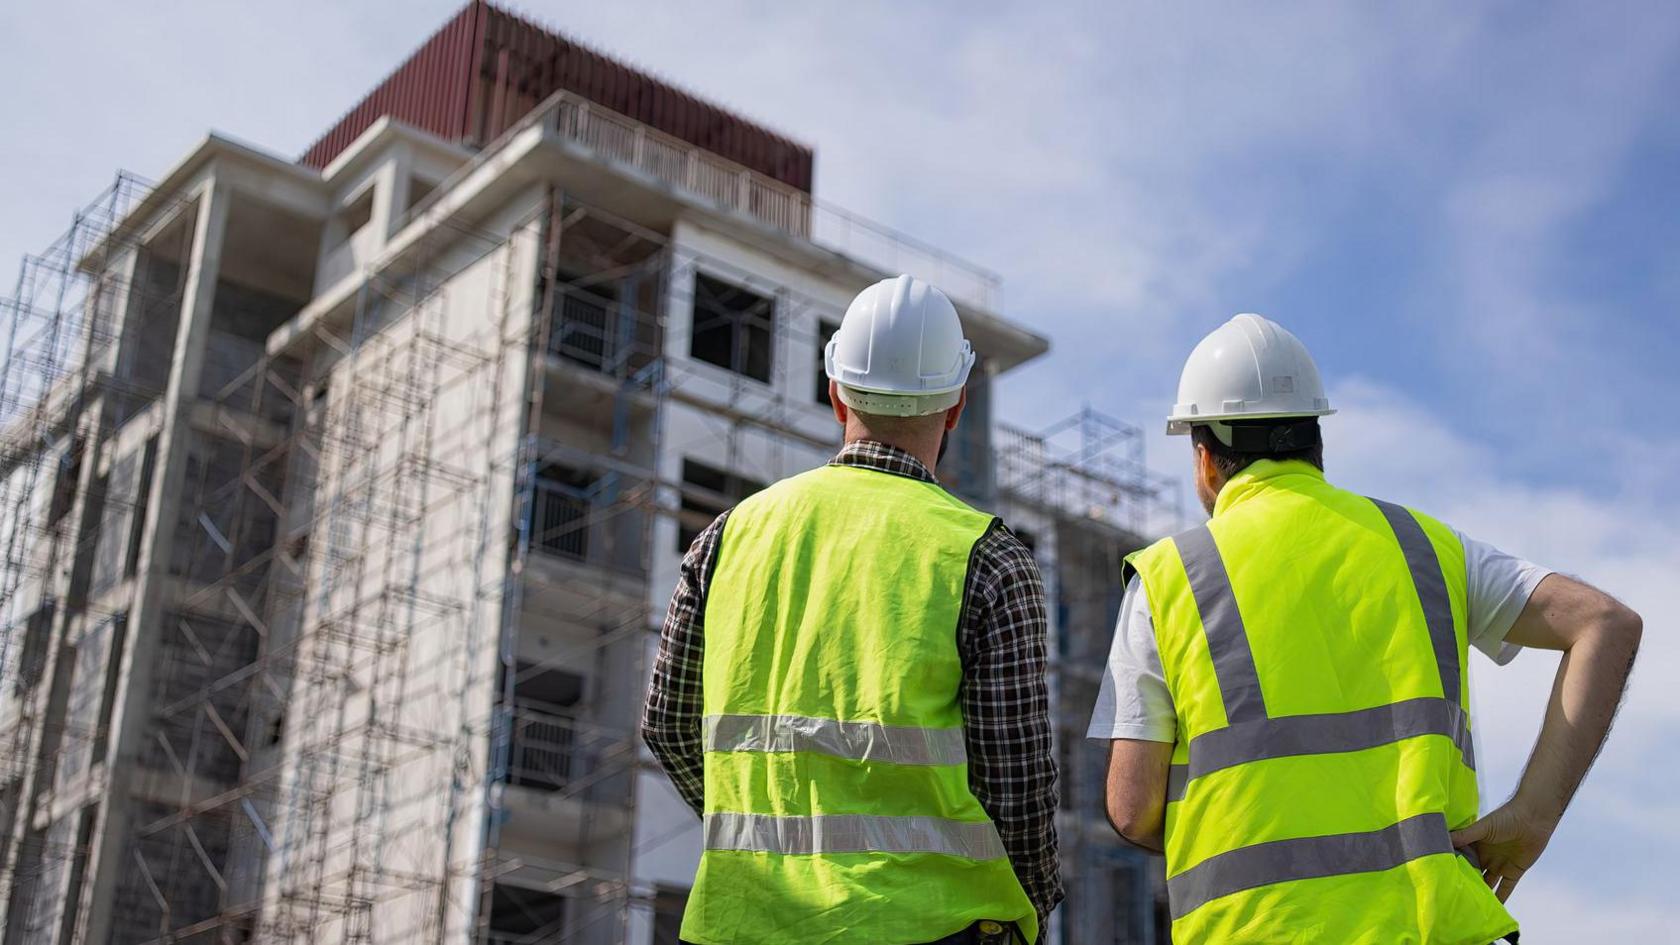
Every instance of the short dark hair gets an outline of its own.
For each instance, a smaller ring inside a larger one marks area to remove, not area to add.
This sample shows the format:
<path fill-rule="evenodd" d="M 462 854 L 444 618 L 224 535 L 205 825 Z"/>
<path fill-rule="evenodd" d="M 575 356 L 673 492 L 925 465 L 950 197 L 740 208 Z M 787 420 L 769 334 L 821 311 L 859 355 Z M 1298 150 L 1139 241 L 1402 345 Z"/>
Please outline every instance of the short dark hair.
<path fill-rule="evenodd" d="M 1191 431 L 1193 442 L 1207 449 L 1220 473 L 1228 479 L 1260 460 L 1299 460 L 1304 461 L 1323 471 L 1323 448 L 1316 418 L 1306 422 L 1290 419 L 1286 423 L 1303 427 L 1310 426 L 1312 445 L 1305 448 L 1255 451 L 1240 451 L 1223 443 L 1207 424 L 1195 424 Z M 1232 423 L 1232 427 L 1241 426 L 1270 427 L 1278 424 L 1261 421 L 1239 421 Z"/>

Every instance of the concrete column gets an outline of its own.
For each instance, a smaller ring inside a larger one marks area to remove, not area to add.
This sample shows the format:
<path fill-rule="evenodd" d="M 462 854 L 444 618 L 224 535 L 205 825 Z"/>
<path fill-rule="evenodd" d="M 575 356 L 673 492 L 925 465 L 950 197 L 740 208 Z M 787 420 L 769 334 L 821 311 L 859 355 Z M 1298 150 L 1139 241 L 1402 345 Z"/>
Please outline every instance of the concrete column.
<path fill-rule="evenodd" d="M 115 692 L 107 756 L 107 772 L 127 773 L 138 759 L 149 718 L 152 666 L 167 605 L 164 595 L 191 434 L 189 414 L 197 397 L 229 212 L 230 192 L 214 175 L 200 187 L 195 231 L 168 382 L 161 403 L 161 423 L 146 516 L 143 522 L 127 636 Z M 112 926 L 111 910 L 118 884 L 137 866 L 127 859 L 133 802 L 126 794 L 127 777 L 108 777 L 113 785 L 94 825 L 82 897 L 79 931 L 73 942 L 102 943 L 108 940 Z"/>

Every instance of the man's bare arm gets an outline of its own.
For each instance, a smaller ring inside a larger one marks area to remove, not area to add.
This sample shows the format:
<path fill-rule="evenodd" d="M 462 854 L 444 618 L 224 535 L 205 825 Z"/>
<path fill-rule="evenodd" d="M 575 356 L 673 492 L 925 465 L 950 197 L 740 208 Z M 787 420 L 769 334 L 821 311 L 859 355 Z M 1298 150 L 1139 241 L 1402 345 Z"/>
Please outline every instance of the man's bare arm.
<path fill-rule="evenodd" d="M 1156 852 L 1163 850 L 1164 817 L 1168 777 L 1173 747 L 1173 743 L 1128 739 L 1113 739 L 1112 743 L 1106 790 L 1107 812 L 1111 824 L 1121 837 L 1134 845 Z"/>
<path fill-rule="evenodd" d="M 1485 879 L 1503 902 L 1524 873 L 1538 859 L 1604 741 L 1622 697 L 1642 633 L 1642 618 L 1613 598 L 1585 584 L 1554 573 L 1540 583 L 1505 639 L 1514 644 L 1563 651 L 1541 731 L 1513 798 L 1486 816 L 1452 835 L 1455 846 L 1475 848 Z"/>

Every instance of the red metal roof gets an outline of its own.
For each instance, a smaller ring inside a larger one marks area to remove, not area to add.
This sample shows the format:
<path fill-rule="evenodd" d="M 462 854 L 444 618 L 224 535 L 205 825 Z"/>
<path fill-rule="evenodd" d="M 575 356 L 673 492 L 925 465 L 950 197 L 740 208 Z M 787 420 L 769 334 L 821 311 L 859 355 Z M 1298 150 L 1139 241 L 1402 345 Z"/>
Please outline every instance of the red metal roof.
<path fill-rule="evenodd" d="M 558 90 L 567 90 L 773 178 L 809 192 L 812 186 L 813 150 L 564 37 L 479 0 L 473 0 L 303 154 L 301 163 L 323 168 L 379 118 L 386 115 L 454 141 L 482 147 Z"/>

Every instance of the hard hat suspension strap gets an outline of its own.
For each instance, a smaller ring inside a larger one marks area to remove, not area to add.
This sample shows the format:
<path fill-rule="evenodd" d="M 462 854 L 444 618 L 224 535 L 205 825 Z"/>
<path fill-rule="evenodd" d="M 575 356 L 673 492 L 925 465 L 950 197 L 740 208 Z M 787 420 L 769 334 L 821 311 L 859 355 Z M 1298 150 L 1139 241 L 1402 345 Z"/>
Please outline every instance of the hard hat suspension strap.
<path fill-rule="evenodd" d="M 1231 448 L 1240 453 L 1281 453 L 1307 449 L 1320 444 L 1320 428 L 1316 417 L 1302 419 L 1280 420 L 1228 421 Z"/>

